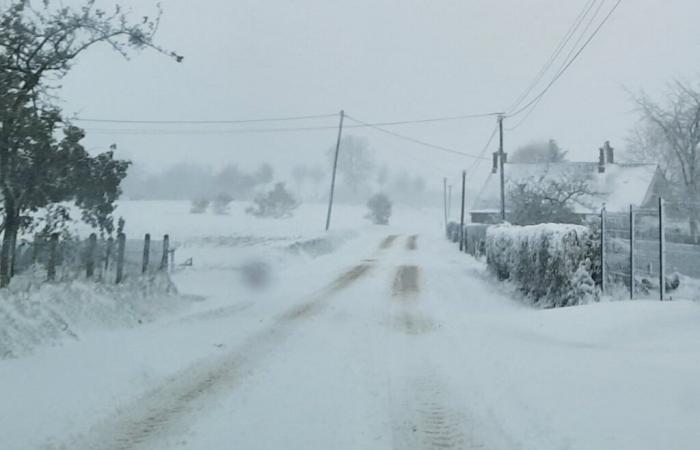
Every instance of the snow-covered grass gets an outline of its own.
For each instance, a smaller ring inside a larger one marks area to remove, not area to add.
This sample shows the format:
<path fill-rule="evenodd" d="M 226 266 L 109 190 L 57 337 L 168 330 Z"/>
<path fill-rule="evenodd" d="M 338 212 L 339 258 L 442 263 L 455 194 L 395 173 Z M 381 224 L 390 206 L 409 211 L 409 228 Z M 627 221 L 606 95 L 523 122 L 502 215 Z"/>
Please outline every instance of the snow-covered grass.
<path fill-rule="evenodd" d="M 82 339 L 85 333 L 98 329 L 110 329 L 135 326 L 152 321 L 159 317 L 183 309 L 192 300 L 181 296 L 165 274 L 146 277 L 132 278 L 119 285 L 86 281 L 73 281 L 58 283 L 27 283 L 26 278 L 13 281 L 9 288 L 0 290 L 0 359 L 26 356 L 39 346 L 62 343 L 66 340 Z"/>

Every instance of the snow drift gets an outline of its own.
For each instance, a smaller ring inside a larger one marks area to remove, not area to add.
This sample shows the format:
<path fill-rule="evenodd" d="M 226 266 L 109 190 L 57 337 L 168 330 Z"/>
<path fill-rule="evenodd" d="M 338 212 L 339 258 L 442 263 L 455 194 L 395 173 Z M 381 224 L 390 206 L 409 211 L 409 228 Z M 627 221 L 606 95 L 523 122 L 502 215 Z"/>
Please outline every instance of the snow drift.
<path fill-rule="evenodd" d="M 191 301 L 180 295 L 168 277 L 162 274 L 155 276 L 132 278 L 117 286 L 111 284 L 86 281 L 74 281 L 52 284 L 16 283 L 0 292 L 0 359 L 12 358 L 27 355 L 37 347 L 67 339 L 80 339 L 84 331 L 114 327 L 130 327 L 155 320 L 159 316 L 180 309 Z"/>

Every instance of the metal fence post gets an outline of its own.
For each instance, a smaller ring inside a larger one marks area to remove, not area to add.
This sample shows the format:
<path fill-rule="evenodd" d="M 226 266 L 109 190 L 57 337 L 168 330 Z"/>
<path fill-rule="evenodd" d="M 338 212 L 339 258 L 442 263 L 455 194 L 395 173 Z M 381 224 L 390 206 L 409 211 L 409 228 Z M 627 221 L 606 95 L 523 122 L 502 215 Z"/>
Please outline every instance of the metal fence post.
<path fill-rule="evenodd" d="M 665 298 L 665 234 L 664 225 L 665 227 L 664 218 L 664 202 L 663 198 L 659 197 L 658 205 L 659 225 L 659 272 L 660 294 L 660 299 L 662 302 Z"/>
<path fill-rule="evenodd" d="M 151 238 L 149 233 L 146 233 L 144 237 L 143 259 L 142 262 L 142 274 L 145 274 L 147 272 L 150 258 L 150 242 Z"/>
<path fill-rule="evenodd" d="M 633 205 L 630 205 L 629 219 L 630 237 L 629 241 L 630 249 L 629 255 L 630 261 L 629 260 L 630 268 L 630 283 L 629 287 L 630 291 L 630 299 L 634 299 L 635 295 L 635 241 L 636 243 L 635 234 L 635 216 L 634 212 Z"/>
<path fill-rule="evenodd" d="M 119 233 L 117 239 L 117 259 L 116 276 L 115 283 L 118 284 L 123 280 L 124 258 L 125 254 L 125 243 L 126 237 L 124 233 Z"/>
<path fill-rule="evenodd" d="M 605 245 L 606 225 L 606 210 L 605 203 L 603 203 L 600 216 L 601 220 L 601 231 L 600 244 L 601 248 L 600 252 L 601 274 L 601 292 L 605 295 L 606 287 L 606 279 L 607 275 L 606 264 Z"/>

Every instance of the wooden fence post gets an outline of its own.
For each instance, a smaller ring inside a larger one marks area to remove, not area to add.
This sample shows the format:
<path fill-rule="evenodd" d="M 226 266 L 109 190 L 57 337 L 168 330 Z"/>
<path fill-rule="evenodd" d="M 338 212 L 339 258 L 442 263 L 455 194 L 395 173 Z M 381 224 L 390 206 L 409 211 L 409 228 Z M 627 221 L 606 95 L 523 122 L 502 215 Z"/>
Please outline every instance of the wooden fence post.
<path fill-rule="evenodd" d="M 50 238 L 49 245 L 48 263 L 47 270 L 47 277 L 49 281 L 54 281 L 56 277 L 57 251 L 59 235 L 58 233 L 53 233 Z"/>
<path fill-rule="evenodd" d="M 165 234 L 163 238 L 163 248 L 159 271 L 167 271 L 168 267 L 168 254 L 170 249 L 169 246 L 169 235 Z"/>
<path fill-rule="evenodd" d="M 124 233 L 119 233 L 117 239 L 117 256 L 116 279 L 115 281 L 118 285 L 123 279 L 124 260 L 125 252 L 125 243 L 126 237 Z"/>
<path fill-rule="evenodd" d="M 150 258 L 150 242 L 151 240 L 150 233 L 146 233 L 144 239 L 143 257 L 142 270 L 142 274 L 145 274 L 147 272 Z"/>
<path fill-rule="evenodd" d="M 110 236 L 107 241 L 105 255 L 105 262 L 104 269 L 106 272 L 109 268 L 110 262 L 112 255 L 114 244 L 114 239 Z"/>
<path fill-rule="evenodd" d="M 95 258 L 97 243 L 97 235 L 93 232 L 89 237 L 86 252 L 86 278 L 92 278 L 94 274 L 95 264 Z"/>

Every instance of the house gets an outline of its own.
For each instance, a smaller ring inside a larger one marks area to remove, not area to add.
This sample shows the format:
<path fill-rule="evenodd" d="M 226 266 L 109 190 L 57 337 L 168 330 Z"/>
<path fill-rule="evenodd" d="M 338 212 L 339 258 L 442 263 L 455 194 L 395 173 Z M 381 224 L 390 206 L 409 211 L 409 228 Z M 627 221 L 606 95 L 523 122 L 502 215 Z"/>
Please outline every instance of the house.
<path fill-rule="evenodd" d="M 589 184 L 589 190 L 595 194 L 582 197 L 571 205 L 575 213 L 582 215 L 598 214 L 604 203 L 607 210 L 613 212 L 621 212 L 629 210 L 630 205 L 641 208 L 655 208 L 659 197 L 667 193 L 667 182 L 656 163 L 615 163 L 614 150 L 607 141 L 599 151 L 598 162 L 521 163 L 504 163 L 506 191 L 506 217 L 508 213 L 508 196 L 509 186 L 536 181 L 542 179 L 564 179 L 582 176 Z M 500 176 L 495 169 L 485 182 L 469 212 L 473 223 L 496 223 L 500 221 Z"/>

